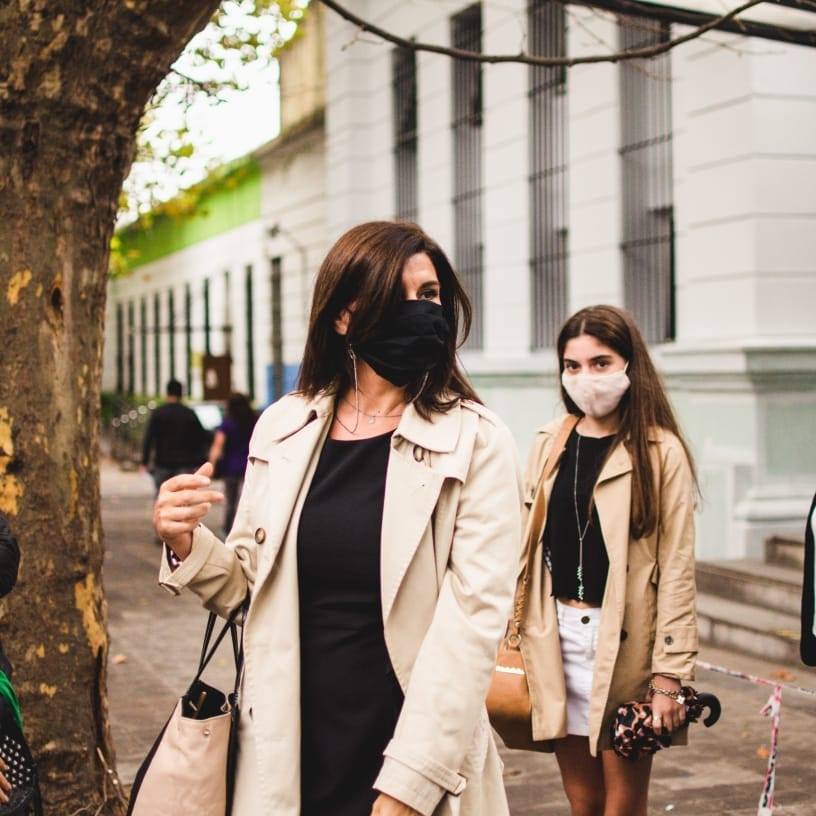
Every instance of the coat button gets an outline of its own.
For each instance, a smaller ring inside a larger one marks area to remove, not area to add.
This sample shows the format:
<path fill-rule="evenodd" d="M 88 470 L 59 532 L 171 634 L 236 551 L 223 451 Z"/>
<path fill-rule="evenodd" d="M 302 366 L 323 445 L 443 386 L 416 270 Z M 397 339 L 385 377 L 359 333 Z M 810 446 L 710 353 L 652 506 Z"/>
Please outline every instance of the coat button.
<path fill-rule="evenodd" d="M 622 629 L 620 634 L 620 638 L 621 642 L 625 641 L 628 637 L 628 632 L 624 629 Z"/>
<path fill-rule="evenodd" d="M 264 528 L 259 528 L 255 530 L 254 538 L 256 543 L 260 545 L 265 541 L 266 535 Z"/>
<path fill-rule="evenodd" d="M 667 645 L 671 645 L 675 642 L 674 641 L 673 637 L 669 635 L 664 638 L 664 643 Z"/>
<path fill-rule="evenodd" d="M 590 622 L 590 617 L 588 616 L 583 616 L 581 619 L 582 624 L 589 624 Z"/>

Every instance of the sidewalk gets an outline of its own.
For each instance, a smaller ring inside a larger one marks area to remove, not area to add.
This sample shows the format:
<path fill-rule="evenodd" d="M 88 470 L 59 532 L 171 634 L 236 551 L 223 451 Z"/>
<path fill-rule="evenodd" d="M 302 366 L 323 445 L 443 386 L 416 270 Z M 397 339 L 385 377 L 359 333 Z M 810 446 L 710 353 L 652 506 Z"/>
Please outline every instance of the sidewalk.
<path fill-rule="evenodd" d="M 111 645 L 108 683 L 112 726 L 121 779 L 129 785 L 141 761 L 195 671 L 206 614 L 190 594 L 174 598 L 156 585 L 159 554 L 151 531 L 152 482 L 144 475 L 120 472 L 114 465 L 102 464 L 103 515 L 107 547 L 104 580 L 108 598 Z M 723 705 L 723 718 L 712 730 L 693 725 L 689 747 L 660 752 L 655 760 L 650 813 L 670 812 L 676 816 L 755 816 L 766 763 L 771 721 L 758 715 L 771 690 L 700 670 L 695 687 L 718 694 Z M 780 816 L 816 816 L 816 701 L 788 692 L 783 699 L 775 815 Z M 505 751 L 507 785 L 513 816 L 570 816 L 553 757 Z M 778 665 L 715 650 L 702 650 L 702 659 L 773 679 L 782 679 Z M 215 685 L 226 687 L 231 683 L 231 656 L 226 648 L 217 658 L 210 676 Z M 816 689 L 816 671 L 787 669 L 783 679 Z M 209 522 L 216 529 L 220 520 L 220 507 Z"/>

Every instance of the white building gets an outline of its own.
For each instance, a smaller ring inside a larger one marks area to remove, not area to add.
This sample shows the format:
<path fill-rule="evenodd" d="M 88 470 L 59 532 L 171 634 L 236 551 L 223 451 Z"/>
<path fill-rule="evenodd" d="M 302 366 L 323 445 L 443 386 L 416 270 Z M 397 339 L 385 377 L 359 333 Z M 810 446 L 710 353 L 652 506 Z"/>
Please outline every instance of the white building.
<path fill-rule="evenodd" d="M 524 456 L 534 428 L 559 412 L 553 342 L 562 319 L 584 305 L 606 302 L 630 307 L 647 333 L 697 457 L 705 497 L 699 525 L 699 554 L 705 558 L 757 555 L 768 534 L 799 533 L 816 476 L 816 330 L 816 105 L 816 49 L 716 32 L 645 65 L 602 64 L 565 70 L 455 62 L 441 55 L 406 53 L 365 35 L 329 12 L 314 17 L 324 34 L 301 39 L 313 76 L 326 77 L 324 121 L 321 92 L 295 117 L 301 121 L 250 158 L 258 166 L 260 194 L 241 223 L 222 221 L 217 232 L 165 254 L 111 285 L 108 338 L 123 337 L 107 346 L 106 387 L 153 391 L 168 371 L 166 363 L 155 374 L 152 300 L 158 293 L 161 315 L 172 287 L 179 315 L 188 285 L 191 293 L 192 356 L 176 340 L 176 375 L 203 350 L 204 280 L 209 280 L 210 326 L 223 320 L 211 310 L 229 308 L 235 384 L 264 404 L 279 393 L 273 374 L 289 388 L 300 358 L 311 279 L 328 245 L 346 228 L 366 219 L 412 217 L 449 251 L 477 305 L 476 328 L 462 358 L 485 401 L 511 424 Z M 688 30 L 675 23 L 619 19 L 602 10 L 525 0 L 420 2 L 346 0 L 350 10 L 402 36 L 493 53 L 591 54 L 610 46 L 657 42 Z M 316 84 L 282 67 L 284 102 L 300 100 Z M 144 373 L 141 361 L 140 308 L 145 297 L 148 329 Z M 211 350 L 223 350 L 223 337 L 211 329 Z M 222 296 L 228 270 L 230 296 Z"/>
<path fill-rule="evenodd" d="M 483 398 L 510 423 L 524 452 L 534 428 L 559 412 L 553 344 L 562 319 L 582 306 L 604 302 L 630 307 L 647 333 L 697 457 L 705 498 L 699 526 L 699 554 L 705 558 L 756 555 L 768 534 L 800 533 L 816 478 L 816 98 L 816 49 L 724 33 L 710 34 L 646 65 L 608 64 L 559 69 L 465 63 L 428 53 L 406 54 L 361 36 L 335 15 L 327 18 L 327 222 L 332 239 L 353 223 L 387 214 L 413 217 L 449 250 L 479 306 L 478 333 L 462 357 Z M 656 42 L 689 29 L 641 20 L 621 21 L 596 9 L 522 0 L 476 3 L 349 0 L 351 11 L 406 38 L 492 53 L 591 54 L 612 46 Z"/>

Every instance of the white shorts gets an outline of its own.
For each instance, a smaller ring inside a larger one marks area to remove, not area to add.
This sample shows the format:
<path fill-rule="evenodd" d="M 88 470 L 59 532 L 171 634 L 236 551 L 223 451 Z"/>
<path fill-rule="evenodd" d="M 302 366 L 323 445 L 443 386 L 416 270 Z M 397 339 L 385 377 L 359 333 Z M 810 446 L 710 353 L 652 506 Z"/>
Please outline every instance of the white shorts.
<path fill-rule="evenodd" d="M 567 731 L 569 735 L 589 736 L 588 717 L 601 612 L 601 608 L 583 609 L 575 608 L 556 601 L 560 640 L 567 695 Z"/>

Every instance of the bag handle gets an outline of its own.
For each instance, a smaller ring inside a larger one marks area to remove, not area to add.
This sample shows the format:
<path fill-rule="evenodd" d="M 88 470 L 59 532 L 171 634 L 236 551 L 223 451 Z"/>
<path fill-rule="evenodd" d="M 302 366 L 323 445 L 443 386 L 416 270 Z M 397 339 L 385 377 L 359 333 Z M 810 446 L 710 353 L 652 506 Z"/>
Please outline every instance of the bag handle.
<path fill-rule="evenodd" d="M 545 485 L 555 468 L 565 448 L 570 435 L 581 417 L 569 414 L 564 420 L 549 452 L 537 485 L 527 525 L 527 538 L 523 568 L 517 584 L 511 630 L 507 637 L 507 644 L 517 649 L 521 641 L 521 630 L 529 601 L 530 585 L 530 578 L 537 548 L 540 538 L 539 532 L 544 519 L 546 506 Z"/>
<path fill-rule="evenodd" d="M 193 682 L 198 681 L 229 630 L 231 634 L 236 671 L 240 671 L 239 661 L 242 661 L 242 647 L 239 648 L 239 638 L 237 632 L 237 625 L 235 621 L 240 613 L 245 613 L 246 600 L 234 609 L 210 647 L 210 643 L 217 618 L 216 613 L 210 612 L 205 630 L 198 670 Z"/>

